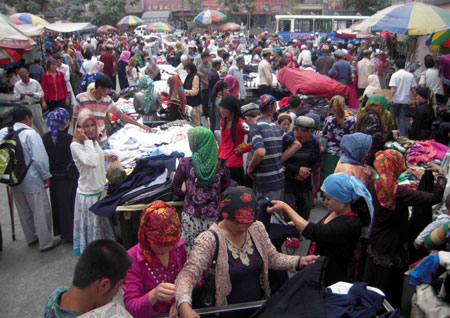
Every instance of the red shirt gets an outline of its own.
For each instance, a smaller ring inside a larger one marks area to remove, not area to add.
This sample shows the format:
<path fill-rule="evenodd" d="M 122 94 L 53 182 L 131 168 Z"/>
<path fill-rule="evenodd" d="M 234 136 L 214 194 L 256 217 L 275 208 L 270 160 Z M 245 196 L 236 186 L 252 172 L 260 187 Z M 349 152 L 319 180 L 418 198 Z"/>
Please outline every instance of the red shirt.
<path fill-rule="evenodd" d="M 231 128 L 223 129 L 224 123 L 224 118 L 221 118 L 221 141 L 219 145 L 218 153 L 218 157 L 226 160 L 228 167 L 238 168 L 243 166 L 243 156 L 237 156 L 233 151 L 236 147 L 244 142 L 245 135 L 249 136 L 249 132 L 245 131 L 242 127 L 244 121 L 241 117 L 238 121 L 236 129 L 236 133 L 235 137 L 236 141 L 234 144 L 231 135 Z M 243 149 L 243 153 L 250 151 L 250 145 L 248 145 Z"/>
<path fill-rule="evenodd" d="M 43 101 L 55 101 L 65 99 L 68 95 L 67 87 L 63 73 L 57 70 L 56 72 L 55 80 L 48 71 L 42 75 L 41 84 L 44 94 Z"/>
<path fill-rule="evenodd" d="M 104 63 L 104 74 L 111 76 L 113 76 L 114 71 L 115 73 L 114 65 L 112 64 L 116 63 L 116 59 L 115 55 L 109 53 L 105 53 L 101 55 L 100 60 L 100 61 Z"/>

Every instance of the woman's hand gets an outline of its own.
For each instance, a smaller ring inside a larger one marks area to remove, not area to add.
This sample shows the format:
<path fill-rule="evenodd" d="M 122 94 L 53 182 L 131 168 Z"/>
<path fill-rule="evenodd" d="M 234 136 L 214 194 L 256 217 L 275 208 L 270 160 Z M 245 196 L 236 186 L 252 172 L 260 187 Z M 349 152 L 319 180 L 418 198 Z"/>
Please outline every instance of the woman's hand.
<path fill-rule="evenodd" d="M 267 213 L 283 212 L 285 211 L 287 206 L 289 206 L 285 202 L 277 200 L 274 200 L 270 202 L 272 202 L 273 206 L 267 208 Z"/>
<path fill-rule="evenodd" d="M 68 95 L 65 99 L 65 106 L 69 106 L 70 100 L 69 101 L 69 97 Z"/>
<path fill-rule="evenodd" d="M 44 101 L 42 101 L 42 108 L 45 112 L 47 109 L 47 103 Z"/>
<path fill-rule="evenodd" d="M 148 297 L 151 304 L 153 305 L 157 302 L 162 301 L 160 302 L 168 301 L 174 298 L 175 297 L 176 289 L 176 285 L 171 283 L 161 283 L 153 289 L 148 293 Z"/>
<path fill-rule="evenodd" d="M 431 170 L 433 172 L 435 172 L 439 174 L 444 174 L 444 173 L 443 169 L 439 166 L 435 164 L 431 164 L 430 168 L 428 169 Z"/>
<path fill-rule="evenodd" d="M 309 256 L 304 256 L 300 258 L 300 266 L 303 267 L 310 264 L 315 262 L 315 260 L 319 257 L 316 255 L 307 255 Z"/>
<path fill-rule="evenodd" d="M 79 128 L 76 131 L 76 139 L 81 140 L 79 141 L 83 141 L 88 140 L 88 138 L 85 133 L 84 130 L 85 129 Z"/>
<path fill-rule="evenodd" d="M 238 157 L 242 156 L 243 152 L 242 149 L 237 148 L 233 149 L 233 150 L 237 157 L 238 155 Z"/>
<path fill-rule="evenodd" d="M 194 311 L 188 303 L 182 303 L 178 309 L 179 315 L 182 318 L 199 318 L 200 316 L 198 313 Z"/>
<path fill-rule="evenodd" d="M 170 308 L 169 313 L 169 318 L 177 318 L 178 316 L 176 304 L 175 302 Z"/>

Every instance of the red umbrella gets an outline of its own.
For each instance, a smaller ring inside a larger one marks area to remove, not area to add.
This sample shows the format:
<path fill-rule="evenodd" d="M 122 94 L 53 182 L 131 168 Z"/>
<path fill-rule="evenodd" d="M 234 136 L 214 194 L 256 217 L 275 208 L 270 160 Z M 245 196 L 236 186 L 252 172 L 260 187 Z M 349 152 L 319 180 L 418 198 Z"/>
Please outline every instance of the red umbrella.
<path fill-rule="evenodd" d="M 239 31 L 241 27 L 240 25 L 232 22 L 230 22 L 220 25 L 218 29 L 223 32 L 232 31 Z"/>
<path fill-rule="evenodd" d="M 97 30 L 97 33 L 104 34 L 110 33 L 118 30 L 114 27 L 110 25 L 102 25 L 104 26 L 100 26 Z"/>

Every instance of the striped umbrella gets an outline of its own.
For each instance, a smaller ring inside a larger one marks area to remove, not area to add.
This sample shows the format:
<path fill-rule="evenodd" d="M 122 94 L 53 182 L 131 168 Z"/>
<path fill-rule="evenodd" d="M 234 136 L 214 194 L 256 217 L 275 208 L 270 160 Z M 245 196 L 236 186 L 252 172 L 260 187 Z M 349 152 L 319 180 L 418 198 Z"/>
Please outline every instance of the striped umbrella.
<path fill-rule="evenodd" d="M 408 35 L 422 35 L 429 34 L 449 24 L 450 24 L 450 12 L 435 6 L 417 2 L 390 6 L 380 11 L 365 20 L 360 24 L 352 28 L 355 31 L 367 32 L 390 31 L 396 33 Z"/>
<path fill-rule="evenodd" d="M 204 11 L 203 11 L 195 17 L 194 22 L 201 25 L 210 25 L 215 22 L 216 23 L 225 21 L 227 18 L 227 16 L 221 12 L 216 10 L 206 10 Z"/>
<path fill-rule="evenodd" d="M 131 15 L 123 17 L 117 24 L 119 27 L 124 26 L 137 26 L 145 23 L 145 21 L 136 16 L 132 15 Z"/>
<path fill-rule="evenodd" d="M 447 54 L 450 53 L 450 25 L 445 26 L 445 27 L 438 30 L 434 33 L 429 36 L 426 42 L 426 44 L 431 52 L 435 52 L 438 51 L 443 54 Z"/>
<path fill-rule="evenodd" d="M 0 48 L 0 65 L 7 64 L 9 64 L 13 62 L 18 62 L 23 54 L 25 53 L 25 50 L 18 49 L 4 48 Z"/>
<path fill-rule="evenodd" d="M 173 32 L 175 29 L 176 28 L 166 23 L 159 22 L 157 23 L 152 23 L 147 25 L 146 29 L 151 32 Z"/>
<path fill-rule="evenodd" d="M 110 33 L 118 30 L 114 27 L 110 25 L 103 25 L 101 26 L 97 29 L 97 33 L 104 34 Z"/>
<path fill-rule="evenodd" d="M 11 15 L 9 18 L 15 23 L 19 25 L 26 24 L 38 24 L 47 25 L 48 23 L 47 21 L 35 15 L 27 13 L 18 13 Z"/>

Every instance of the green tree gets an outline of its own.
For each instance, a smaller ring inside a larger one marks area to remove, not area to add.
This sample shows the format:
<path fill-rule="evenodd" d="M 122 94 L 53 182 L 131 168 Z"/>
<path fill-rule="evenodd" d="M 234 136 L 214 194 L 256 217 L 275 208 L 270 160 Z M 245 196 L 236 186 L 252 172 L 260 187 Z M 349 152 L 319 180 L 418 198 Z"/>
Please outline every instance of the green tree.
<path fill-rule="evenodd" d="M 41 14 L 44 10 L 50 3 L 50 0 L 3 0 L 2 2 L 7 5 L 14 8 L 17 12 L 20 12 L 36 14 Z"/>
<path fill-rule="evenodd" d="M 378 11 L 383 9 L 391 5 L 391 1 L 389 0 L 380 0 L 376 1 L 370 0 L 344 0 L 344 6 L 349 9 L 354 10 L 362 15 L 368 16 L 372 15 Z"/>
<path fill-rule="evenodd" d="M 62 19 L 68 20 L 72 22 L 84 22 L 90 20 L 86 16 L 85 5 L 90 1 L 84 0 L 73 0 L 70 5 L 62 4 L 57 0 L 52 0 L 51 4 L 50 4 L 53 9 L 53 14 Z"/>
<path fill-rule="evenodd" d="M 225 8 L 231 8 L 231 10 L 236 12 L 245 11 L 247 12 L 247 26 L 249 30 L 250 28 L 251 16 L 254 11 L 255 11 L 255 7 L 253 5 L 252 7 L 253 0 L 221 0 L 221 2 Z"/>

